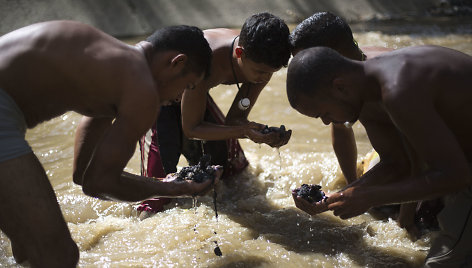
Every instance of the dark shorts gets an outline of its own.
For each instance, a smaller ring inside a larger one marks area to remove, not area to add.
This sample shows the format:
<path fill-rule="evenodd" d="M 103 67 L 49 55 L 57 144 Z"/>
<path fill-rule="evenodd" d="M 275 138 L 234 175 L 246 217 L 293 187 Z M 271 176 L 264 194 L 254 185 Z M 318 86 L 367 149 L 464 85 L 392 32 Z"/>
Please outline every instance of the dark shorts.
<path fill-rule="evenodd" d="M 249 164 L 237 139 L 224 140 L 218 141 L 209 141 L 191 140 L 185 137 L 182 129 L 180 103 L 174 103 L 174 104 L 162 107 L 157 121 L 153 126 L 140 141 L 141 155 L 141 171 L 144 176 L 157 177 L 163 177 L 167 174 L 176 172 L 180 155 L 184 155 L 190 165 L 196 165 L 201 157 L 203 153 L 211 155 L 211 164 L 216 165 L 220 165 L 224 167 L 224 171 L 223 178 L 240 172 Z M 207 106 L 204 119 L 205 121 L 217 124 L 224 124 L 224 117 L 222 113 L 208 94 Z"/>
<path fill-rule="evenodd" d="M 466 190 L 453 194 L 448 195 L 444 197 L 444 208 L 438 215 L 438 220 L 441 230 L 433 242 L 429 253 L 425 262 L 425 267 L 472 267 L 472 186 Z"/>
<path fill-rule="evenodd" d="M 181 123 L 181 114 L 180 103 L 175 103 L 171 105 L 161 107 L 159 117 L 154 125 L 140 140 L 141 158 L 141 174 L 144 176 L 162 178 L 169 174 L 177 171 L 177 165 L 179 161 L 180 155 L 184 155 L 190 165 L 196 165 L 203 154 L 202 151 L 206 154 L 211 154 L 211 165 L 220 165 L 224 167 L 224 172 L 221 179 L 227 178 L 239 173 L 246 168 L 249 164 L 237 139 L 233 139 L 217 141 L 208 141 L 190 140 L 184 136 Z M 209 95 L 208 95 L 204 121 L 218 124 L 224 124 L 225 117 Z M 159 212 L 163 210 L 163 206 L 170 201 L 166 198 L 155 198 L 142 202 L 137 211 Z"/>
<path fill-rule="evenodd" d="M 15 102 L 5 91 L 0 88 L 0 163 L 26 154 L 32 152 L 31 148 L 25 140 L 26 124 L 23 114 Z"/>

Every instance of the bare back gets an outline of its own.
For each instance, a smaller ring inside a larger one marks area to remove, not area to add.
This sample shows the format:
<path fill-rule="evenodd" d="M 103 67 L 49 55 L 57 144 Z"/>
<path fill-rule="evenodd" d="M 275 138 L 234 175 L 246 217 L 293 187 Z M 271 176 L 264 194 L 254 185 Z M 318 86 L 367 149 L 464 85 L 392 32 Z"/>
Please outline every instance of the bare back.
<path fill-rule="evenodd" d="M 0 87 L 12 96 L 24 114 L 28 127 L 33 127 L 39 123 L 59 115 L 67 111 L 75 111 L 84 115 L 95 117 L 116 117 L 122 106 L 131 101 L 141 102 L 159 103 L 157 98 L 151 74 L 144 56 L 136 47 L 129 46 L 110 36 L 100 31 L 82 23 L 67 21 L 55 21 L 36 24 L 20 29 L 0 37 Z"/>
<path fill-rule="evenodd" d="M 453 132 L 461 147 L 466 154 L 469 161 L 472 161 L 472 129 L 466 124 L 472 120 L 472 111 L 470 104 L 472 100 L 472 57 L 457 51 L 447 48 L 431 46 L 421 46 L 401 49 L 383 55 L 378 57 L 381 67 L 377 73 L 383 87 L 383 94 L 385 102 L 394 101 L 403 102 L 405 109 L 411 109 L 411 113 L 418 109 L 424 110 L 424 106 L 430 103 L 449 129 Z M 411 103 L 413 107 L 407 107 Z"/>

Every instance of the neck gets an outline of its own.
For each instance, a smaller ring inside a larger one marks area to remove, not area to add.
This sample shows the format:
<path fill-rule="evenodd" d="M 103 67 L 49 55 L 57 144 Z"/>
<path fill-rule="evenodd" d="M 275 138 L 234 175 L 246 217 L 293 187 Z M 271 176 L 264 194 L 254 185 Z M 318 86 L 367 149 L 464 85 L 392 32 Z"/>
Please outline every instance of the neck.
<path fill-rule="evenodd" d="M 230 59 L 231 79 L 237 86 L 240 90 L 239 83 L 242 80 L 239 69 L 238 58 L 235 51 L 236 51 L 237 43 L 237 39 L 239 39 L 239 35 L 233 38 L 231 45 Z"/>
<path fill-rule="evenodd" d="M 360 67 L 358 72 L 359 72 L 356 76 L 360 80 L 356 84 L 360 85 L 361 96 L 364 101 L 376 101 L 380 100 L 381 96 L 381 87 L 375 75 L 369 71 L 367 67 L 366 62 L 356 62 Z"/>
<path fill-rule="evenodd" d="M 151 43 L 146 41 L 142 41 L 137 44 L 134 46 L 142 52 L 148 63 L 149 64 L 151 63 L 152 59 L 153 51 L 153 47 Z"/>

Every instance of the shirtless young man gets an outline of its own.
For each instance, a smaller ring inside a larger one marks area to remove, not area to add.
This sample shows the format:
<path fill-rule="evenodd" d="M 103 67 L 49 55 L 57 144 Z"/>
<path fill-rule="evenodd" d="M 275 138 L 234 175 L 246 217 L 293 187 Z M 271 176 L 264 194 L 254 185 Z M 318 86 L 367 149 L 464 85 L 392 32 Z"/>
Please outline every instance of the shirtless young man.
<path fill-rule="evenodd" d="M 301 22 L 293 31 L 290 36 L 293 57 L 303 49 L 322 46 L 332 48 L 342 55 L 353 60 L 364 61 L 386 52 L 393 50 L 391 48 L 368 46 L 359 48 L 354 38 L 350 27 L 343 18 L 329 12 L 318 12 Z M 353 182 L 357 177 L 357 149 L 353 130 L 344 126 L 344 124 L 331 124 L 332 138 L 333 149 L 338 159 L 339 164 L 347 183 Z M 381 111 L 379 106 L 372 105 L 363 109 L 369 109 L 363 114 L 372 117 L 386 118 L 385 112 Z M 364 124 L 368 124 L 368 121 L 359 120 Z"/>
<path fill-rule="evenodd" d="M 442 232 L 433 243 L 425 263 L 426 267 L 460 267 L 470 265 L 472 233 L 472 180 L 470 166 L 472 159 L 472 129 L 465 122 L 472 120 L 472 89 L 472 57 L 451 49 L 432 46 L 417 46 L 392 51 L 365 62 L 352 61 L 325 47 L 306 49 L 296 55 L 289 66 L 287 81 L 287 94 L 292 107 L 308 116 L 322 119 L 325 124 L 356 121 L 363 116 L 364 106 L 377 103 L 390 118 L 390 124 L 379 123 L 370 127 L 369 139 L 381 158 L 381 162 L 360 178 L 338 192 L 330 194 L 326 202 L 312 204 L 296 198 L 305 211 L 315 214 L 332 209 L 334 214 L 344 219 L 362 214 L 369 208 L 385 204 L 409 202 L 444 197 L 446 205 L 438 217 Z M 410 160 L 405 164 L 405 155 Z"/>
<path fill-rule="evenodd" d="M 312 47 L 318 47 L 322 46 L 332 48 L 342 55 L 353 60 L 364 61 L 393 50 L 388 48 L 382 47 L 368 46 L 359 48 L 353 36 L 351 28 L 341 17 L 329 12 L 320 12 L 314 14 L 298 25 L 293 31 L 290 37 L 292 52 L 294 56 L 301 50 Z M 357 179 L 357 148 L 353 129 L 342 124 L 336 124 L 331 124 L 332 144 L 342 172 L 348 184 Z M 400 226 L 405 228 L 415 240 L 420 235 L 420 231 L 415 223 L 415 217 L 417 222 L 422 221 L 429 226 L 435 226 L 436 222 L 434 219 L 436 211 L 441 210 L 441 204 L 438 200 L 423 202 L 419 207 L 416 202 L 401 206 L 400 212 L 397 219 Z M 390 119 L 378 103 L 370 103 L 363 106 L 363 111 L 359 119 L 365 128 L 368 135 L 373 128 L 381 122 L 385 124 L 389 124 Z M 427 205 L 430 205 L 432 212 L 428 213 L 415 213 Z M 396 208 L 387 210 L 396 214 Z M 409 159 L 404 156 L 405 166 Z"/>
<path fill-rule="evenodd" d="M 160 105 L 163 101 L 176 98 L 187 88 L 192 88 L 204 79 L 211 62 L 211 51 L 199 28 L 186 26 L 170 27 L 158 31 L 153 43 L 143 42 L 136 46 L 130 46 L 92 27 L 81 23 L 68 21 L 54 21 L 35 24 L 12 32 L 0 38 L 0 228 L 10 238 L 15 259 L 20 263 L 27 260 L 34 267 L 75 267 L 79 258 L 79 251 L 70 234 L 45 171 L 24 138 L 25 130 L 71 110 L 87 116 L 78 131 L 76 140 L 73 178 L 75 182 L 82 185 L 84 193 L 95 197 L 128 201 L 138 201 L 154 196 L 172 196 L 193 195 L 206 190 L 212 182 L 201 183 L 179 182 L 169 179 L 165 182 L 122 172 L 133 154 L 138 140 L 152 124 L 158 114 Z M 221 171 L 216 171 L 216 179 L 221 175 Z"/>
<path fill-rule="evenodd" d="M 241 31 L 222 28 L 204 30 L 204 34 L 213 52 L 212 67 L 209 78 L 198 85 L 195 89 L 184 93 L 181 105 L 177 104 L 162 107 L 160 117 L 141 143 L 142 152 L 143 174 L 159 177 L 169 173 L 176 172 L 180 155 L 183 154 L 192 166 L 197 163 L 202 154 L 201 140 L 205 141 L 203 146 L 205 153 L 210 154 L 212 158 L 212 163 L 224 166 L 224 177 L 241 172 L 248 164 L 237 139 L 242 138 L 248 138 L 257 143 L 265 143 L 273 147 L 279 147 L 285 145 L 290 138 L 290 130 L 283 138 L 277 133 L 263 134 L 259 131 L 266 125 L 248 121 L 248 116 L 260 93 L 269 81 L 273 73 L 286 66 L 290 57 L 289 30 L 283 20 L 269 13 L 257 13 L 247 19 L 242 27 Z M 209 95 L 210 89 L 221 84 L 236 84 L 239 89 L 225 118 Z M 154 200 L 146 200 L 137 210 L 153 213 L 163 210 L 163 205 L 169 200 Z M 246 97 L 250 105 L 243 110 L 238 107 L 238 103 Z"/>

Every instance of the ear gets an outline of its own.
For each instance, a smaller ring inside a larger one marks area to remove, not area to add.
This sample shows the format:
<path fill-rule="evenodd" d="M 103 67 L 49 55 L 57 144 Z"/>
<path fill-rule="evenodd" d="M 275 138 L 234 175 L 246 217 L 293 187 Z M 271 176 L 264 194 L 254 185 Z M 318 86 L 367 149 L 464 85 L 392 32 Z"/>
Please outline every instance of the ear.
<path fill-rule="evenodd" d="M 241 46 L 237 46 L 235 49 L 235 53 L 237 57 L 237 58 L 241 58 L 244 52 L 244 50 Z"/>
<path fill-rule="evenodd" d="M 187 63 L 188 59 L 187 55 L 183 54 L 176 54 L 171 60 L 171 68 L 175 69 L 179 72 L 181 72 L 185 67 Z"/>

